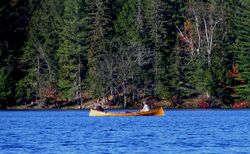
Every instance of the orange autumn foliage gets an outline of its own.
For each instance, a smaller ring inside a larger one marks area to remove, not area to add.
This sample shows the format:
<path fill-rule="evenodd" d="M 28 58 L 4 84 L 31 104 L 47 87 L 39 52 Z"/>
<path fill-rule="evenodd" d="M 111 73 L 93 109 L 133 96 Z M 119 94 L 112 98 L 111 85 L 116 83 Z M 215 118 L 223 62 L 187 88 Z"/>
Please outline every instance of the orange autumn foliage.
<path fill-rule="evenodd" d="M 236 78 L 236 77 L 240 78 L 240 74 L 238 68 L 238 64 L 234 64 L 232 67 L 232 70 L 229 70 L 228 74 L 229 72 L 229 77 L 232 78 Z"/>
<path fill-rule="evenodd" d="M 184 29 L 182 33 L 180 32 L 178 35 L 180 41 L 182 45 L 181 46 L 188 51 L 191 51 L 193 49 L 193 45 L 192 40 L 193 39 L 191 33 L 192 35 L 192 22 L 190 20 L 186 20 L 184 23 Z"/>

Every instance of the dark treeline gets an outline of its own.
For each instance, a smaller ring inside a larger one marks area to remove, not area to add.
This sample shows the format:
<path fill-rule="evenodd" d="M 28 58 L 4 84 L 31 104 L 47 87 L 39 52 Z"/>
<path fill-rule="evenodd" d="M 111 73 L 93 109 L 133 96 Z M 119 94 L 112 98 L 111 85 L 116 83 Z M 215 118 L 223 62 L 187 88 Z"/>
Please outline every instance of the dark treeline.
<path fill-rule="evenodd" d="M 228 107 L 238 101 L 250 101 L 250 0 L 211 0 L 206 1 L 168 0 L 50 0 L 43 1 L 37 0 L 1 0 L 0 7 L 0 107 L 28 103 L 32 101 L 50 102 L 63 101 L 75 101 L 82 102 L 89 98 L 106 98 L 114 103 L 123 103 L 124 107 L 146 96 L 152 96 L 173 101 L 175 105 L 181 104 L 187 99 L 205 96 L 209 99 L 210 106 L 221 107 L 215 101 L 219 101 Z"/>

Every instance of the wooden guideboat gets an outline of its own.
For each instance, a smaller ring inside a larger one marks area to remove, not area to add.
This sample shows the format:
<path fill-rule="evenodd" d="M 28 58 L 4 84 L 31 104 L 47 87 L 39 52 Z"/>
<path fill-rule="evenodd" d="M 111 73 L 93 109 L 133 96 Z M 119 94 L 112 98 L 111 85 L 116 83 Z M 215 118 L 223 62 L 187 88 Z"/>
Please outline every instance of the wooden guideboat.
<path fill-rule="evenodd" d="M 159 108 L 150 110 L 151 111 L 145 111 L 129 112 L 116 112 L 118 113 L 112 112 L 103 112 L 91 109 L 89 113 L 89 116 L 164 116 L 164 111 L 162 107 Z"/>

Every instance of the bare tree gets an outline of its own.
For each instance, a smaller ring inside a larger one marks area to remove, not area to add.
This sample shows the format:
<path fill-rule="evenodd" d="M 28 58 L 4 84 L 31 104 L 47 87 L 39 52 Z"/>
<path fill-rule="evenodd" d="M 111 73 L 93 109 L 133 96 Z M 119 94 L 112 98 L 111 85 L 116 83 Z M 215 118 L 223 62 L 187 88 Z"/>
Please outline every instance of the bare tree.
<path fill-rule="evenodd" d="M 176 25 L 177 31 L 178 29 L 180 39 L 186 44 L 186 50 L 189 51 L 191 56 L 198 55 L 202 53 L 206 55 L 207 55 L 207 59 L 206 59 L 209 66 L 211 65 L 211 58 L 212 52 L 214 45 L 214 39 L 216 35 L 216 30 L 219 29 L 219 24 L 222 20 L 223 18 L 223 14 L 222 10 L 217 7 L 213 4 L 206 4 L 203 2 L 195 2 L 191 1 L 188 6 L 187 17 L 183 30 Z"/>

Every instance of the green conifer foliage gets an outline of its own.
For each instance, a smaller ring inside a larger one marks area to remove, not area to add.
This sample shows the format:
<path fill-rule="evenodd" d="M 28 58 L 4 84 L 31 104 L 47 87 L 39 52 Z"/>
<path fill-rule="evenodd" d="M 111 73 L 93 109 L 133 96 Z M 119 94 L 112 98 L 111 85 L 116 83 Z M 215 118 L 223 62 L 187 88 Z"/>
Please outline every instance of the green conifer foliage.
<path fill-rule="evenodd" d="M 66 98 L 70 99 L 75 98 L 79 98 L 81 93 L 82 85 L 82 81 L 84 73 L 86 70 L 86 53 L 84 48 L 85 42 L 85 32 L 84 27 L 85 29 L 84 10 L 84 5 L 81 0 L 76 1 L 66 0 L 64 2 L 64 11 L 62 17 L 58 21 L 59 25 L 60 46 L 57 53 L 59 70 L 58 71 L 59 76 L 58 77 L 58 85 L 60 89 L 60 94 L 61 98 Z"/>
<path fill-rule="evenodd" d="M 234 48 L 238 65 L 240 75 L 237 80 L 240 82 L 238 86 L 236 86 L 236 90 L 238 97 L 239 100 L 250 100 L 250 40 L 250 26 L 249 28 L 250 20 L 250 1 L 246 0 L 241 0 L 237 3 L 234 3 L 234 7 L 233 5 L 232 7 L 235 12 L 234 17 L 233 15 L 234 28 L 235 26 L 234 32 L 236 36 L 236 39 L 234 44 Z"/>
<path fill-rule="evenodd" d="M 85 17 L 87 28 L 86 26 L 87 35 L 86 37 L 87 43 L 86 47 L 88 52 L 88 75 L 87 79 L 89 84 L 88 87 L 92 94 L 92 95 L 96 96 L 100 96 L 104 94 L 105 92 L 104 86 L 104 82 L 101 75 L 100 65 L 98 65 L 104 50 L 108 40 L 108 36 L 110 29 L 109 25 L 110 21 L 110 17 L 108 13 L 109 13 L 107 6 L 107 1 L 103 0 L 86 0 L 86 19 Z"/>
<path fill-rule="evenodd" d="M 19 60 L 22 54 L 21 49 L 27 37 L 28 25 L 29 17 L 30 17 L 28 8 L 27 1 L 16 1 L 2 0 L 0 3 L 0 107 L 2 103 L 6 105 L 12 105 L 15 103 L 16 95 L 15 97 L 16 91 L 16 83 L 23 75 L 19 68 L 20 67 Z"/>
<path fill-rule="evenodd" d="M 160 0 L 150 1 L 152 0 L 147 0 L 143 3 L 145 3 L 145 23 L 146 21 L 145 27 L 146 35 L 144 40 L 146 43 L 147 48 L 148 48 L 153 51 L 152 52 L 153 56 L 153 61 L 152 63 L 153 67 L 152 72 L 153 72 L 152 76 L 154 76 L 154 85 L 155 83 L 154 95 L 157 95 L 162 92 L 160 89 L 159 82 L 160 84 L 159 78 L 160 66 L 159 68 L 161 61 L 161 52 L 164 51 L 165 47 L 167 46 L 165 40 L 167 36 L 167 34 L 166 30 L 164 26 L 165 23 L 164 16 L 166 4 L 164 1 Z"/>
<path fill-rule="evenodd" d="M 166 33 L 165 37 L 163 39 L 163 43 L 166 45 L 162 47 L 165 49 L 160 52 L 161 56 L 159 70 L 159 79 L 160 81 L 159 88 L 161 96 L 165 97 L 166 98 L 170 98 L 173 96 L 181 97 L 181 92 L 179 88 L 180 80 L 180 75 L 178 69 L 178 65 L 179 61 L 178 56 L 178 52 L 176 48 L 177 42 L 177 34 L 176 25 L 180 25 L 184 22 L 184 18 L 183 14 L 185 10 L 185 1 L 181 0 L 177 0 L 179 1 L 169 1 L 165 2 L 166 4 L 164 8 L 163 20 Z"/>
<path fill-rule="evenodd" d="M 18 93 L 16 94 L 23 97 L 25 96 L 31 98 L 46 97 L 48 91 L 56 89 L 57 73 L 57 67 L 56 54 L 58 47 L 58 34 L 56 30 L 57 28 L 56 19 L 62 11 L 61 1 L 55 2 L 51 0 L 47 1 L 40 2 L 39 6 L 35 11 L 34 9 L 33 15 L 30 22 L 29 30 L 28 39 L 23 49 L 24 53 L 22 60 L 23 65 L 27 68 L 24 70 L 26 74 L 24 78 L 19 81 L 17 85 Z M 35 5 L 39 5 L 36 2 Z"/>

